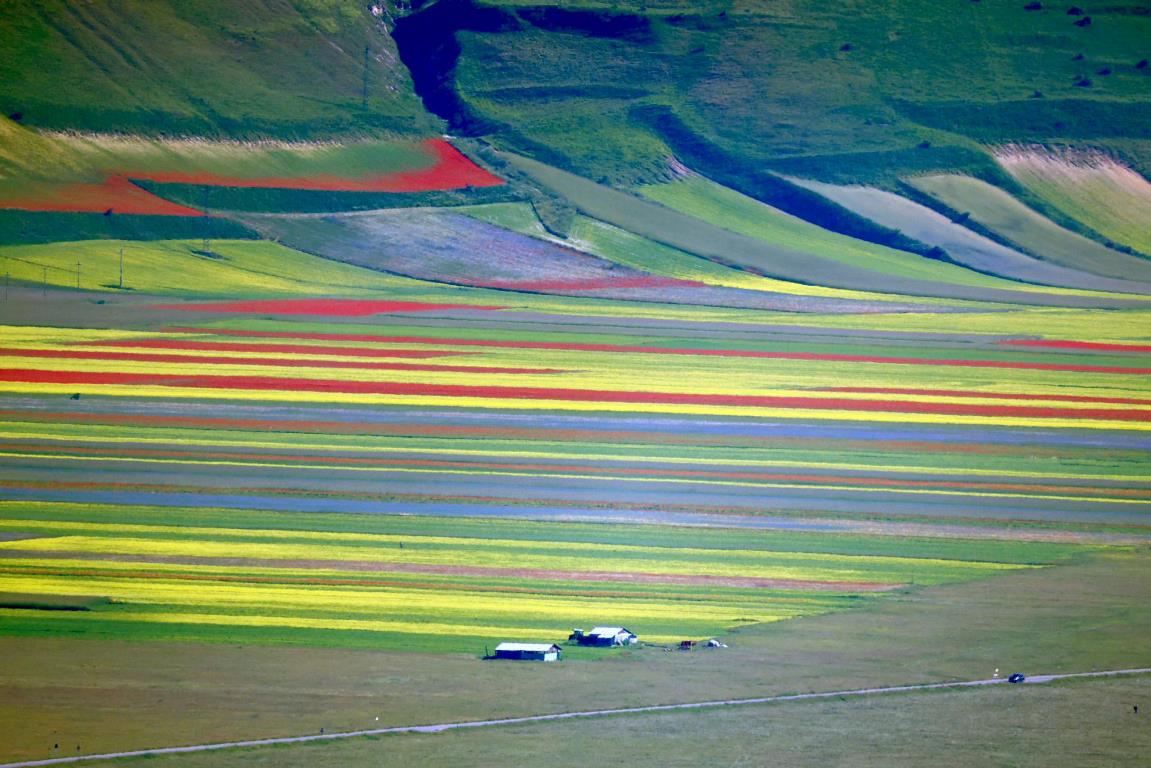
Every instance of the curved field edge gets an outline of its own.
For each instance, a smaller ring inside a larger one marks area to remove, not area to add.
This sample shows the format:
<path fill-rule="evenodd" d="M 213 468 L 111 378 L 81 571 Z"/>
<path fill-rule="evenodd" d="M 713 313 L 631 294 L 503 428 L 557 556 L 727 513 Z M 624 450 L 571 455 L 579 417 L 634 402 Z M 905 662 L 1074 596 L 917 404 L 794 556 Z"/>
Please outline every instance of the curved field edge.
<path fill-rule="evenodd" d="M 777 245 L 726 230 L 704 221 L 625 193 L 617 191 L 525 157 L 503 153 L 509 162 L 544 186 L 567 198 L 578 209 L 590 216 L 664 244 L 714 260 L 751 268 L 772 277 L 847 289 L 883 292 L 903 295 L 966 299 L 1020 304 L 1128 307 L 1127 299 L 1116 299 L 1106 296 L 1080 296 L 1057 289 L 1036 291 L 1022 286 L 1011 289 L 974 287 L 882 274 L 863 267 Z"/>
<path fill-rule="evenodd" d="M 934 175 L 909 178 L 907 183 L 941 203 L 961 217 L 987 229 L 1033 255 L 1067 267 L 1105 276 L 1146 282 L 1151 280 L 1151 261 L 1112 249 L 1061 227 L 1027 206 L 1004 190 L 972 177 L 957 175 Z"/>
<path fill-rule="evenodd" d="M 887 226 L 896 227 L 945 251 L 951 259 L 970 268 L 1023 283 L 1021 290 L 1045 292 L 1054 295 L 1115 297 L 1151 294 L 1151 284 L 1125 279 L 1106 278 L 1044 261 L 994 241 L 926 206 L 902 195 L 877 188 L 857 185 L 835 185 L 809 180 L 794 179 L 795 183 L 818 192 L 857 213 Z"/>
<path fill-rule="evenodd" d="M 1048 204 L 1118 244 L 1133 249 L 1141 255 L 1151 257 L 1151 231 L 1146 224 L 1151 218 L 1151 181 L 1099 151 L 1069 149 L 1058 153 L 1042 147 L 1006 146 L 995 151 L 997 161 L 1020 184 Z"/>
<path fill-rule="evenodd" d="M 577 214 L 573 220 L 566 239 L 557 238 L 544 228 L 527 202 L 462 207 L 459 211 L 508 229 L 563 245 L 568 245 L 631 268 L 677 279 L 693 281 L 716 286 L 806 296 L 874 302 L 906 302 L 908 298 L 889 294 L 840 289 L 775 279 L 704 258 L 655 241 L 593 218 Z M 926 298 L 919 301 L 942 306 L 973 306 L 969 303 Z"/>

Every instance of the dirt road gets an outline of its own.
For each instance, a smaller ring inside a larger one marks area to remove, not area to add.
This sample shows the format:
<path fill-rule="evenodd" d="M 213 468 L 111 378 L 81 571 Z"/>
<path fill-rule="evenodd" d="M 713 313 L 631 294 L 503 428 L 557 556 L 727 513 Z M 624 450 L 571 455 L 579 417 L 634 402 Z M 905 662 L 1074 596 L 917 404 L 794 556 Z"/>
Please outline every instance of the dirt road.
<path fill-rule="evenodd" d="M 0 768 L 29 768 L 108 759 L 197 752 L 226 749 L 323 741 L 385 734 L 432 733 L 461 729 L 522 724 L 580 718 L 625 715 L 811 700 L 853 696 L 865 696 L 944 689 L 954 689 L 1007 683 L 1004 678 L 846 690 L 749 698 L 558 713 L 489 720 L 378 728 L 344 732 L 214 743 L 65 757 L 0 764 Z M 1151 668 L 1131 669 L 1029 676 L 1023 684 L 1041 684 L 1059 680 L 1145 674 L 1151 673 Z"/>

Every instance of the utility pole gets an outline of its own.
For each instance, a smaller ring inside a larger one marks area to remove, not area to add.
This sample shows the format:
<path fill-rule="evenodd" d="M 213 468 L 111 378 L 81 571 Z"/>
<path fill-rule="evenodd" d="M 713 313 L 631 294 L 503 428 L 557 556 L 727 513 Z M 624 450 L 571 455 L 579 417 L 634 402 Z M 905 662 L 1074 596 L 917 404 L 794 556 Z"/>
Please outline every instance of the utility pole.
<path fill-rule="evenodd" d="M 43 265 L 42 270 L 42 298 L 46 299 L 47 281 L 47 275 L 48 267 Z"/>
<path fill-rule="evenodd" d="M 368 104 L 369 80 L 370 46 L 365 45 L 364 50 L 362 85 L 362 107 L 366 112 Z"/>
<path fill-rule="evenodd" d="M 119 249 L 119 288 L 123 290 L 124 266 L 124 248 L 121 246 Z"/>
<path fill-rule="evenodd" d="M 80 287 L 81 265 L 81 262 L 77 260 L 76 267 L 76 288 L 79 289 Z"/>
<path fill-rule="evenodd" d="M 204 225 L 202 241 L 202 252 L 205 257 L 211 257 L 212 253 L 211 248 L 211 241 L 212 227 L 211 216 L 209 212 L 209 187 L 203 187 L 202 206 L 204 214 L 203 219 Z"/>

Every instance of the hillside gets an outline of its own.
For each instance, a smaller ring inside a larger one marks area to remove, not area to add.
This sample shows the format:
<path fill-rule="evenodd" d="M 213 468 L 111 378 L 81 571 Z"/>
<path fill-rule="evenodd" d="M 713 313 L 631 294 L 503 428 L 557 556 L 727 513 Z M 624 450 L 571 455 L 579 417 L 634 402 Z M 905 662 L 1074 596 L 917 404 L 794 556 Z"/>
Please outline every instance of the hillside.
<path fill-rule="evenodd" d="M 382 17 L 373 16 L 367 4 L 345 0 L 246 0 L 224 3 L 207 0 L 84 0 L 8 0 L 0 8 L 0 111 L 28 125 L 52 129 L 262 138 L 267 136 L 301 138 L 370 131 L 422 135 L 434 129 L 415 96 Z"/>
<path fill-rule="evenodd" d="M 790 173 L 808 173 L 827 178 L 891 179 L 900 174 L 945 168 L 994 172 L 981 143 L 1090 141 L 1115 150 L 1146 169 L 1151 155 L 1151 70 L 1138 64 L 1151 55 L 1151 15 L 1140 7 L 1089 7 L 1077 17 L 1060 5 L 1027 11 L 1022 2 L 930 2 L 910 0 L 888 3 L 749 0 L 528 3 L 521 0 L 441 0 L 400 23 L 396 38 L 427 105 L 454 126 L 591 176 L 626 182 L 658 174 L 670 152 L 708 174 L 763 165 Z"/>

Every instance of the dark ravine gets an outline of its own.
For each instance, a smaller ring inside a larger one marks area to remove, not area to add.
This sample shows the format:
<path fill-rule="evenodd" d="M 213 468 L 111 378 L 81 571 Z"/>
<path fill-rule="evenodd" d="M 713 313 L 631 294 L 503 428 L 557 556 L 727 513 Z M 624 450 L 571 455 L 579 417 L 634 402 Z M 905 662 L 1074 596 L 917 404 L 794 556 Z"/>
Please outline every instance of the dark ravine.
<path fill-rule="evenodd" d="M 455 134 L 474 137 L 498 132 L 518 135 L 508 126 L 480 113 L 461 96 L 456 86 L 456 68 L 462 51 L 456 35 L 462 31 L 489 33 L 510 33 L 529 27 L 562 33 L 619 39 L 639 44 L 649 42 L 653 34 L 651 21 L 644 15 L 603 11 L 561 9 L 551 6 L 529 6 L 511 10 L 487 6 L 476 0 L 440 0 L 434 3 L 422 3 L 416 12 L 397 19 L 392 35 L 403 63 L 409 71 L 416 91 L 428 111 L 445 120 Z"/>
<path fill-rule="evenodd" d="M 456 89 L 456 67 L 462 50 L 455 35 L 462 30 L 493 32 L 516 29 L 519 25 L 516 17 L 501 9 L 481 7 L 472 0 L 441 0 L 407 16 L 397 19 L 392 35 L 403 63 L 409 71 L 416 93 L 423 101 L 426 109 L 447 122 L 452 132 L 467 136 L 484 135 L 498 129 L 500 125 L 481 116 L 462 99 Z"/>
<path fill-rule="evenodd" d="M 635 107 L 631 113 L 633 119 L 649 127 L 667 143 L 681 161 L 696 171 L 721 184 L 831 231 L 870 242 L 942 260 L 948 260 L 946 255 L 928 245 L 907 237 L 898 231 L 876 224 L 817 194 L 798 186 L 775 174 L 751 167 L 743 160 L 730 154 L 693 131 L 670 108 L 657 106 Z"/>

